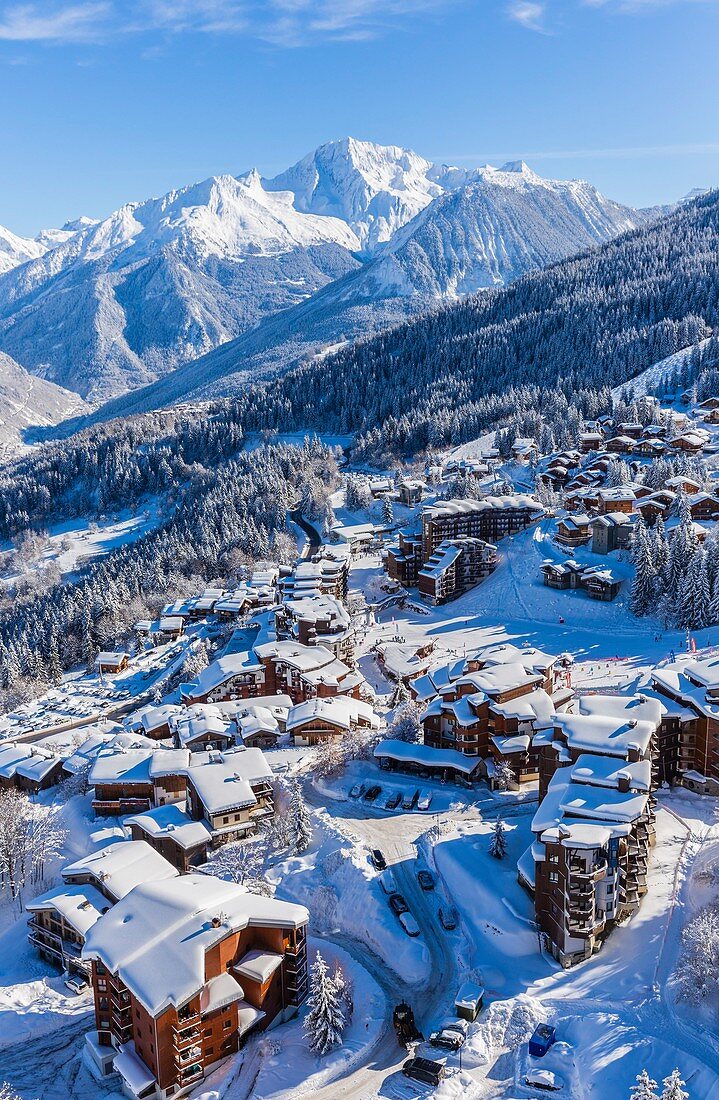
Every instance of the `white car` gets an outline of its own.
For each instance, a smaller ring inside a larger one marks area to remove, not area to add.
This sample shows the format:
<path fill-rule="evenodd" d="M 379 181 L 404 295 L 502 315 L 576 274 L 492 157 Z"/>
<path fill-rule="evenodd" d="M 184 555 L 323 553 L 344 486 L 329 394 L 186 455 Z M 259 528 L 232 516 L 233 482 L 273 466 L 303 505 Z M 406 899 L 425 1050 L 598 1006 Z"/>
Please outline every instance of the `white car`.
<path fill-rule="evenodd" d="M 422 790 L 424 791 L 420 791 L 419 797 L 417 803 L 417 809 L 420 811 L 425 811 L 429 809 L 432 801 L 433 796 L 431 792 Z"/>
<path fill-rule="evenodd" d="M 526 1085 L 543 1090 L 555 1092 L 561 1090 L 563 1086 L 562 1080 L 555 1074 L 551 1071 L 543 1069 L 530 1069 L 526 1075 L 524 1081 Z"/>
<path fill-rule="evenodd" d="M 380 873 L 379 878 L 380 884 L 383 890 L 388 896 L 398 892 L 394 876 L 390 867 Z"/>
<path fill-rule="evenodd" d="M 399 921 L 407 935 L 414 938 L 420 936 L 420 928 L 414 916 L 409 912 L 404 912 L 398 916 Z"/>
<path fill-rule="evenodd" d="M 80 976 L 75 974 L 68 977 L 63 981 L 67 989 L 79 996 L 88 990 L 89 987 L 87 982 Z"/>

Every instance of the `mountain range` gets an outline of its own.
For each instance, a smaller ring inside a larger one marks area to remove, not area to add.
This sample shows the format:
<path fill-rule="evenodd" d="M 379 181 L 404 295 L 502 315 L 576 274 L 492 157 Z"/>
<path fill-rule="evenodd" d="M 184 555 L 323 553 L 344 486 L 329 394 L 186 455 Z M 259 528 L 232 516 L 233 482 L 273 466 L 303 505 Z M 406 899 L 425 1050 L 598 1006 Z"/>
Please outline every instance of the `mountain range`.
<path fill-rule="evenodd" d="M 146 201 L 129 203 L 99 222 L 83 218 L 28 241 L 0 228 L 0 350 L 33 375 L 57 384 L 95 405 L 117 397 L 111 408 L 119 414 L 191 396 L 233 392 L 247 380 L 308 358 L 473 291 L 505 286 L 525 273 L 597 245 L 648 221 L 656 212 L 634 210 L 606 198 L 585 181 L 546 181 L 521 163 L 471 169 L 435 165 L 409 150 L 350 139 L 327 143 L 275 178 L 263 179 L 257 172 L 212 178 Z"/>

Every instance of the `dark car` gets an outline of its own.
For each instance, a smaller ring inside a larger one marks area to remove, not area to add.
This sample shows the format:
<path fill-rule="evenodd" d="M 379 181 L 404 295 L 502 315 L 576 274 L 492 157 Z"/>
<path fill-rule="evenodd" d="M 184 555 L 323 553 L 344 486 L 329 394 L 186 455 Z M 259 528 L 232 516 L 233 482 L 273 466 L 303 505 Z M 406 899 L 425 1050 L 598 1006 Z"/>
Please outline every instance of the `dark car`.
<path fill-rule="evenodd" d="M 440 1083 L 445 1074 L 445 1067 L 443 1063 L 420 1057 L 416 1057 L 410 1059 L 404 1063 L 402 1071 L 405 1076 L 435 1086 Z"/>
<path fill-rule="evenodd" d="M 406 901 L 402 895 L 395 893 L 390 896 L 388 900 L 390 907 L 395 915 L 399 916 L 403 913 L 409 912 L 409 907 Z"/>
<path fill-rule="evenodd" d="M 381 787 L 378 785 L 373 785 L 365 792 L 363 797 L 365 801 L 374 802 L 377 798 L 381 792 Z"/>
<path fill-rule="evenodd" d="M 431 873 L 427 869 L 422 869 L 417 874 L 418 881 L 423 891 L 428 892 L 433 890 L 435 885 L 434 879 Z"/>
<path fill-rule="evenodd" d="M 451 906 L 444 906 L 439 908 L 438 912 L 438 916 L 441 924 L 444 929 L 449 931 L 457 929 L 458 919 L 457 910 Z"/>
<path fill-rule="evenodd" d="M 371 861 L 376 870 L 381 871 L 385 870 L 387 866 L 386 860 L 379 848 L 371 851 L 370 856 Z"/>
<path fill-rule="evenodd" d="M 385 809 L 390 810 L 396 809 L 400 805 L 402 796 L 400 791 L 396 791 L 389 794 L 385 802 Z"/>

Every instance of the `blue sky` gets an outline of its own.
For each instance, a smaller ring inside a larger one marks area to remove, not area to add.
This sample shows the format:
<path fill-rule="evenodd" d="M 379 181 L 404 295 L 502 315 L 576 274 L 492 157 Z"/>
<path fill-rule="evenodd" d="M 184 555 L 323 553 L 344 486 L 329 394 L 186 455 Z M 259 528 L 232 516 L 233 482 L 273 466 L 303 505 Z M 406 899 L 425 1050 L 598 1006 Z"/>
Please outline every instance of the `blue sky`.
<path fill-rule="evenodd" d="M 220 172 L 237 173 L 255 165 L 266 175 L 277 172 L 323 141 L 348 135 L 411 147 L 429 158 L 466 165 L 523 157 L 542 175 L 588 178 L 609 196 L 638 205 L 672 200 L 695 186 L 719 185 L 719 0 L 56 0 L 0 2 L 0 106 L 1 116 L 0 223 L 26 235 L 82 214 L 102 216 L 128 200 L 144 198 Z"/>

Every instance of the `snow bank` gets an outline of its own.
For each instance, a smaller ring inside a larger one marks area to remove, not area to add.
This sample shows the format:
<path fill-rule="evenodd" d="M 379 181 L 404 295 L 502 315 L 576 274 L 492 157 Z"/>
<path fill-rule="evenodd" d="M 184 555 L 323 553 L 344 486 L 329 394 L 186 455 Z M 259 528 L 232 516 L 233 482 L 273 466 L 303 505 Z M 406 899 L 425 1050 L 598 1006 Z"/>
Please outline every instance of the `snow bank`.
<path fill-rule="evenodd" d="M 291 857 L 270 870 L 268 877 L 277 887 L 277 897 L 285 897 L 307 906 L 310 911 L 312 930 L 323 935 L 341 934 L 367 945 L 373 953 L 407 982 L 418 983 L 427 977 L 430 957 L 422 938 L 413 939 L 406 935 L 388 905 L 376 872 L 371 866 L 367 852 L 351 834 L 341 831 L 337 822 L 321 809 L 313 812 L 315 836 L 311 850 L 306 855 Z"/>

